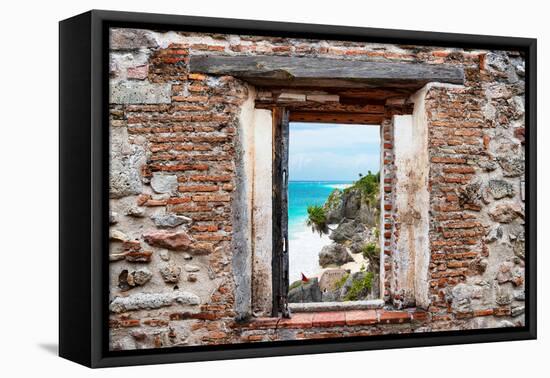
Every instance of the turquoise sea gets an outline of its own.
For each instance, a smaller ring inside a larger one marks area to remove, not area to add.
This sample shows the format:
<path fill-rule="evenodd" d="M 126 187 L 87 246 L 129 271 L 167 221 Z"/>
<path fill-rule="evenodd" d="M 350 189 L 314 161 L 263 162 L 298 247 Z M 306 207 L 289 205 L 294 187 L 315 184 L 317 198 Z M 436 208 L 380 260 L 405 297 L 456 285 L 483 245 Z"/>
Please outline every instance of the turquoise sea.
<path fill-rule="evenodd" d="M 318 260 L 318 253 L 323 246 L 331 242 L 326 235 L 321 237 L 317 234 L 314 234 L 306 224 L 308 205 L 323 205 L 330 194 L 335 188 L 343 189 L 352 184 L 352 181 L 289 181 L 289 207 L 288 211 L 289 229 L 289 273 L 291 282 L 300 278 L 302 272 L 307 275 L 314 275 L 319 271 Z"/>

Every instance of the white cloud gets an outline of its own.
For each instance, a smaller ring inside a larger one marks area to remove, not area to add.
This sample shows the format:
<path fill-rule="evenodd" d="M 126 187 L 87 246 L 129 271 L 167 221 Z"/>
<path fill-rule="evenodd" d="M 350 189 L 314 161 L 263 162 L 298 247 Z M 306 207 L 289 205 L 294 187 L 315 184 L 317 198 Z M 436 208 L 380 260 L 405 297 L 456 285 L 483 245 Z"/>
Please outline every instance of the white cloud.
<path fill-rule="evenodd" d="M 359 173 L 365 173 L 369 170 L 377 172 L 380 166 L 380 146 L 379 127 L 362 125 L 331 125 L 305 124 L 291 124 L 290 131 L 290 155 L 289 162 L 291 180 L 353 180 L 357 178 Z"/>

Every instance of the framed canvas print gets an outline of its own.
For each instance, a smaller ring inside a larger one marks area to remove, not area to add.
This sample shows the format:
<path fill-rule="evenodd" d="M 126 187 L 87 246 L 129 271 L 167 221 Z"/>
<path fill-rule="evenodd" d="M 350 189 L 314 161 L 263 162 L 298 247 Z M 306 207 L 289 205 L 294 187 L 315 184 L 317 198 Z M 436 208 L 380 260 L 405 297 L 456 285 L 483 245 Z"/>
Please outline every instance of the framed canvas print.
<path fill-rule="evenodd" d="M 60 356 L 91 367 L 144 364 L 528 339 L 536 338 L 536 154 L 536 40 L 530 39 L 102 11 L 92 11 L 60 22 Z"/>

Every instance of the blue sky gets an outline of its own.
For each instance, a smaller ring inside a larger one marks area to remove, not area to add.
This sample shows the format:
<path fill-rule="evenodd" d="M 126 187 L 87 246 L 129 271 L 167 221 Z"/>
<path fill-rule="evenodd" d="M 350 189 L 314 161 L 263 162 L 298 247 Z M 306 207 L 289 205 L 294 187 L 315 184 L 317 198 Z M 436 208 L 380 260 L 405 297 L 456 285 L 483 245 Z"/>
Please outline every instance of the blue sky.
<path fill-rule="evenodd" d="M 379 126 L 369 125 L 351 125 L 304 123 L 291 123 L 289 141 L 289 179 L 294 181 L 303 180 L 319 181 L 330 180 L 347 180 L 352 181 L 357 179 L 359 173 L 365 174 L 369 170 L 378 173 L 380 165 L 380 143 Z"/>

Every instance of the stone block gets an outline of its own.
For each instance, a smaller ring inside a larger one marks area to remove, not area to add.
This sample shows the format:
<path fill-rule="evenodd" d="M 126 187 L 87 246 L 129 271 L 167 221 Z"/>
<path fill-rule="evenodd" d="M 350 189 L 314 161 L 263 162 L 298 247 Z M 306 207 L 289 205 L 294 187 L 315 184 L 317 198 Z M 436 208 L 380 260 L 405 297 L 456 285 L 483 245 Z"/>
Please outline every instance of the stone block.
<path fill-rule="evenodd" d="M 155 48 L 159 46 L 154 37 L 154 33 L 148 30 L 123 28 L 119 29 L 110 29 L 110 50 L 128 50 L 144 48 Z"/>
<path fill-rule="evenodd" d="M 109 102 L 112 104 L 167 104 L 171 102 L 171 85 L 164 83 L 155 84 L 146 82 L 124 82 L 111 82 L 110 89 L 110 98 Z"/>

